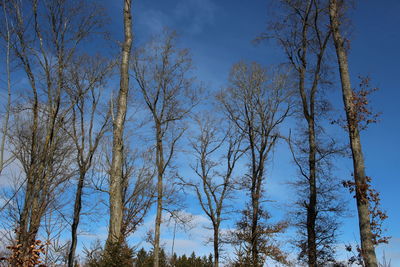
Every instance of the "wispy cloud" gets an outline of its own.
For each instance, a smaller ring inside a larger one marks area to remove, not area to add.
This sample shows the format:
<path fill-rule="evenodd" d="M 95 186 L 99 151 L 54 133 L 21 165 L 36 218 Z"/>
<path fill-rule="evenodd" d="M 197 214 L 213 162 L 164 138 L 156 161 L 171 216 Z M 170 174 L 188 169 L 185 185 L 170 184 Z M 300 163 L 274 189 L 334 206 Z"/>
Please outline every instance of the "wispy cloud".
<path fill-rule="evenodd" d="M 169 16 L 163 12 L 159 10 L 151 9 L 145 9 L 139 14 L 138 15 L 138 20 L 141 25 L 144 29 L 145 28 L 148 33 L 153 34 L 157 34 L 161 32 L 164 28 L 169 26 L 173 23 Z"/>
<path fill-rule="evenodd" d="M 177 21 L 180 22 L 186 21 L 190 23 L 186 25 L 186 31 L 190 33 L 196 34 L 201 32 L 206 26 L 212 24 L 214 20 L 217 8 L 217 6 L 210 0 L 180 0 L 177 5 L 174 13 Z"/>
<path fill-rule="evenodd" d="M 216 15 L 217 7 L 215 3 L 211 0 L 178 0 L 173 9 L 168 9 L 170 12 L 156 8 L 147 6 L 137 15 L 139 24 L 144 27 L 146 32 L 152 34 L 156 34 L 161 32 L 165 28 L 179 29 L 186 34 L 200 34 L 205 28 L 213 23 Z"/>

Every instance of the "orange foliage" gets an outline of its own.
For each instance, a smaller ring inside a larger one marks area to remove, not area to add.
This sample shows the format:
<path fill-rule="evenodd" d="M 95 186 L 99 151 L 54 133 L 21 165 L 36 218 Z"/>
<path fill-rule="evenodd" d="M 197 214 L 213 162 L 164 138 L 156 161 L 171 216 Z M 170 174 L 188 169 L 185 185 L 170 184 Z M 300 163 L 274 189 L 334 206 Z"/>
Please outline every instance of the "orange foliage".
<path fill-rule="evenodd" d="M 40 240 L 36 240 L 28 249 L 28 252 L 26 256 L 23 256 L 22 246 L 23 245 L 19 243 L 15 245 L 6 247 L 11 251 L 11 256 L 7 257 L 0 258 L 0 262 L 3 262 L 7 264 L 6 266 L 21 267 L 46 267 L 40 259 L 41 254 L 43 254 L 45 245 Z"/>

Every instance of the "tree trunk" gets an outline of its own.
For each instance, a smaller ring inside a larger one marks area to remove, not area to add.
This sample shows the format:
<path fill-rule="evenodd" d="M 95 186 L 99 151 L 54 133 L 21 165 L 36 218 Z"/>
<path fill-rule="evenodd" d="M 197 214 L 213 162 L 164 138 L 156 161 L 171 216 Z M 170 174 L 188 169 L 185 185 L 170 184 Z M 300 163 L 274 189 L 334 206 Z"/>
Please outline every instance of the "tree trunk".
<path fill-rule="evenodd" d="M 258 170 L 253 173 L 253 182 L 251 196 L 252 194 L 252 218 L 251 235 L 252 233 L 251 242 L 251 249 L 252 263 L 255 267 L 259 266 L 259 240 L 260 236 L 258 222 L 259 224 L 259 215 L 261 191 L 263 169 L 261 165 L 257 167 L 253 167 Z M 261 160 L 263 165 L 265 163 Z M 257 165 L 253 162 L 254 166 Z M 261 154 L 260 157 L 264 157 Z"/>
<path fill-rule="evenodd" d="M 22 245 L 20 259 L 24 259 L 27 255 L 28 248 L 31 244 L 31 240 L 36 238 L 36 233 L 33 238 L 29 230 L 30 226 L 29 222 L 31 211 L 33 205 L 35 194 L 35 181 L 37 184 L 37 177 L 35 177 L 35 170 L 37 167 L 38 156 L 36 152 L 37 150 L 37 134 L 39 113 L 38 102 L 38 95 L 37 93 L 33 74 L 32 74 L 30 66 L 26 64 L 25 66 L 26 72 L 28 76 L 32 87 L 34 98 L 34 102 L 32 108 L 33 122 L 32 126 L 31 141 L 31 145 L 29 150 L 30 154 L 30 159 L 29 168 L 27 172 L 27 183 L 25 193 L 24 205 L 20 219 L 18 233 L 18 243 Z"/>
<path fill-rule="evenodd" d="M 218 225 L 214 225 L 214 237 L 213 241 L 214 251 L 214 267 L 219 267 L 219 227 Z"/>
<path fill-rule="evenodd" d="M 301 97 L 303 110 L 303 114 L 308 126 L 308 145 L 309 149 L 308 154 L 308 166 L 309 170 L 308 185 L 309 194 L 308 195 L 308 202 L 306 207 L 307 211 L 307 219 L 306 223 L 307 231 L 307 245 L 308 267 L 317 267 L 317 256 L 316 233 L 315 227 L 317 214 L 316 215 L 317 196 L 316 173 L 316 154 L 317 150 L 316 146 L 315 125 L 315 119 L 314 104 L 318 78 L 318 75 L 320 64 L 317 64 L 317 69 L 316 71 L 317 75 L 314 79 L 313 85 L 310 93 L 309 102 L 307 99 L 305 86 L 306 60 L 307 43 L 304 40 L 303 44 L 303 54 L 302 59 L 303 65 L 299 72 L 299 92 Z"/>
<path fill-rule="evenodd" d="M 39 230 L 40 225 L 40 221 L 44 210 L 40 206 L 38 196 L 35 190 L 33 194 L 33 196 L 25 203 L 24 210 L 22 217 L 23 219 L 20 223 L 20 227 L 18 235 L 18 242 L 21 246 L 20 250 L 21 254 L 18 256 L 18 260 L 22 260 L 24 262 L 28 262 L 30 255 L 29 251 L 31 247 L 35 242 L 37 234 Z M 28 194 L 28 191 L 25 193 Z M 25 212 L 28 212 L 27 215 Z"/>
<path fill-rule="evenodd" d="M 80 215 L 82 204 L 82 194 L 85 176 L 86 175 L 82 172 L 81 171 L 78 183 L 77 188 L 75 199 L 74 210 L 73 220 L 71 228 L 71 244 L 68 256 L 68 267 L 73 267 L 74 265 L 74 261 L 77 242 L 77 231 L 80 219 Z"/>
<path fill-rule="evenodd" d="M 317 267 L 317 259 L 316 236 L 315 226 L 316 220 L 317 191 L 316 186 L 316 149 L 315 138 L 314 119 L 310 118 L 308 122 L 309 126 L 308 132 L 309 138 L 309 169 L 310 173 L 309 182 L 309 202 L 307 208 L 307 231 L 308 253 L 308 261 L 309 267 Z"/>
<path fill-rule="evenodd" d="M 347 56 L 346 49 L 344 45 L 344 40 L 341 35 L 339 27 L 340 25 L 338 14 L 339 3 L 335 0 L 330 0 L 329 11 L 330 9 L 330 22 L 332 29 L 334 42 L 337 56 L 342 87 L 343 100 L 345 108 L 348 125 L 349 135 L 353 161 L 356 198 L 358 213 L 362 255 L 364 262 L 367 267 L 376 267 L 378 266 L 373 242 L 370 221 L 369 202 L 365 198 L 365 190 L 367 183 L 366 179 L 364 162 L 357 121 L 353 118 L 354 110 L 354 106 L 352 100 L 352 93 Z"/>
<path fill-rule="evenodd" d="M 258 266 L 259 259 L 258 246 L 258 240 L 259 236 L 258 231 L 258 206 L 259 200 L 257 197 L 253 197 L 252 202 L 252 213 L 253 211 L 252 218 L 252 225 L 251 232 L 252 236 L 251 241 L 251 249 L 252 263 L 255 267 Z"/>
<path fill-rule="evenodd" d="M 113 122 L 113 138 L 112 161 L 110 173 L 110 215 L 109 232 L 107 240 L 107 246 L 121 241 L 121 232 L 123 216 L 123 204 L 122 193 L 123 179 L 122 175 L 123 153 L 123 135 L 127 106 L 127 100 L 129 88 L 129 61 L 132 43 L 132 27 L 131 4 L 131 0 L 125 0 L 123 12 L 124 16 L 124 42 L 122 48 L 122 52 L 120 72 L 120 88 L 118 98 L 117 114 Z"/>
<path fill-rule="evenodd" d="M 155 225 L 154 251 L 154 262 L 153 267 L 159 267 L 160 240 L 160 230 L 162 218 L 163 191 L 163 186 L 164 162 L 163 147 L 162 140 L 161 125 L 156 121 L 156 137 L 157 141 L 156 150 L 156 155 L 157 175 L 158 179 L 157 184 L 157 207 Z"/>
<path fill-rule="evenodd" d="M 6 1 L 4 0 L 2 1 L 4 14 L 6 31 L 6 64 L 7 86 L 7 96 L 6 113 L 4 117 L 2 137 L 0 147 L 0 176 L 4 168 L 4 164 L 5 162 L 4 158 L 5 144 L 8 130 L 8 126 L 11 109 L 11 83 L 10 60 L 10 38 L 11 38 L 10 34 L 11 34 L 8 22 L 8 19 L 6 9 Z"/>

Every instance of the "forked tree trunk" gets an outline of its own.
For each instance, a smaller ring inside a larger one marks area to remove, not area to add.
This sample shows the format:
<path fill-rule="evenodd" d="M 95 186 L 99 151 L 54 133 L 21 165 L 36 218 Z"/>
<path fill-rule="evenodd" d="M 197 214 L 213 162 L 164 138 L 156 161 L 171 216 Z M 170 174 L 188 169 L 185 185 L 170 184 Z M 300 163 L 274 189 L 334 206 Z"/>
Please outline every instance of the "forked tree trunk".
<path fill-rule="evenodd" d="M 117 113 L 113 123 L 113 138 L 112 161 L 110 173 L 110 216 L 109 231 L 107 241 L 107 246 L 117 243 L 122 241 L 121 233 L 123 217 L 123 195 L 122 197 L 123 185 L 122 169 L 123 161 L 123 136 L 125 120 L 127 108 L 127 100 L 129 88 L 129 61 L 132 43 L 132 29 L 131 0 L 124 0 L 123 16 L 124 18 L 124 42 L 122 48 L 122 53 L 120 71 L 120 87 L 117 106 Z"/>
<path fill-rule="evenodd" d="M 347 56 L 346 49 L 344 45 L 344 40 L 341 35 L 340 29 L 339 12 L 339 4 L 337 0 L 330 0 L 329 10 L 330 12 L 330 22 L 332 29 L 334 42 L 337 56 L 342 87 L 343 100 L 345 108 L 349 133 L 349 136 L 353 161 L 356 198 L 358 213 L 362 255 L 366 267 L 376 267 L 378 266 L 374 247 L 370 222 L 369 202 L 365 198 L 365 190 L 367 183 L 366 179 L 364 162 L 357 121 L 354 118 L 354 107 L 352 99 L 352 93 Z"/>
<path fill-rule="evenodd" d="M 37 152 L 37 134 L 39 113 L 38 104 L 38 95 L 36 89 L 34 77 L 31 71 L 30 65 L 26 64 L 25 67 L 26 72 L 30 80 L 33 92 L 34 98 L 32 109 L 33 122 L 32 125 L 31 142 L 30 151 L 31 155 L 29 167 L 26 180 L 28 181 L 26 186 L 24 204 L 22 212 L 19 223 L 18 235 L 18 243 L 22 245 L 21 250 L 21 255 L 19 255 L 19 259 L 24 259 L 27 257 L 29 246 L 32 245 L 32 240 L 35 240 L 36 234 L 29 231 L 31 226 L 29 222 L 30 214 L 32 214 L 32 209 L 35 196 L 35 181 L 39 180 L 35 177 L 35 173 L 34 171 L 37 165 L 38 157 Z"/>

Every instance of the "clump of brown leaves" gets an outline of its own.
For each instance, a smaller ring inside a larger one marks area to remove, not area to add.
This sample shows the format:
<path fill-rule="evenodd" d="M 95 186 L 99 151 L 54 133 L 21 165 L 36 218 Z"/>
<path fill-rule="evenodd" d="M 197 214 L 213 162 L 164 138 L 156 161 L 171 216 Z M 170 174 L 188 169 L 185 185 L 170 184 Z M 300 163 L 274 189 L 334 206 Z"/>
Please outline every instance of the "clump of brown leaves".
<path fill-rule="evenodd" d="M 7 249 L 11 251 L 11 255 L 7 257 L 0 258 L 0 263 L 4 263 L 7 265 L 2 265 L 0 266 L 27 267 L 46 267 L 42 262 L 40 258 L 42 253 L 44 255 L 44 249 L 45 245 L 39 240 L 35 240 L 31 246 L 29 246 L 26 256 L 22 256 L 23 254 L 22 248 L 22 244 L 18 243 L 16 245 L 8 246 Z"/>
<path fill-rule="evenodd" d="M 388 218 L 386 212 L 381 209 L 380 200 L 380 193 L 376 190 L 372 188 L 371 183 L 371 178 L 366 175 L 366 183 L 361 185 L 356 186 L 356 183 L 350 180 L 346 181 L 343 181 L 343 186 L 349 189 L 350 193 L 354 193 L 354 199 L 356 196 L 356 194 L 360 196 L 360 200 L 369 203 L 370 222 L 373 242 L 375 246 L 376 246 L 382 243 L 388 243 L 390 237 L 384 236 L 383 234 L 384 230 L 382 225 L 384 221 Z M 358 190 L 358 192 L 355 191 Z"/>

